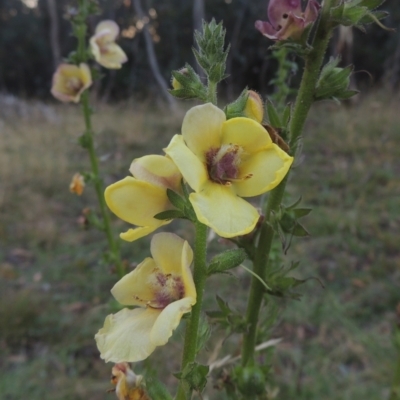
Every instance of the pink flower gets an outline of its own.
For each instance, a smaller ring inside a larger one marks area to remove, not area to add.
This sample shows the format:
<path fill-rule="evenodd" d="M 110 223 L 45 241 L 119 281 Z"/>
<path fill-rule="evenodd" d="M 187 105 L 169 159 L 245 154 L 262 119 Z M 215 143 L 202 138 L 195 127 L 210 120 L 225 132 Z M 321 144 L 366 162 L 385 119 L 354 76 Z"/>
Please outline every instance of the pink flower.
<path fill-rule="evenodd" d="M 320 6 L 316 0 L 309 0 L 309 1 L 305 10 L 303 13 L 301 6 L 301 0 L 270 0 L 268 8 L 268 14 L 269 22 L 259 20 L 255 22 L 255 27 L 265 36 L 273 40 L 284 40 L 288 39 L 299 40 L 305 28 L 317 19 Z"/>

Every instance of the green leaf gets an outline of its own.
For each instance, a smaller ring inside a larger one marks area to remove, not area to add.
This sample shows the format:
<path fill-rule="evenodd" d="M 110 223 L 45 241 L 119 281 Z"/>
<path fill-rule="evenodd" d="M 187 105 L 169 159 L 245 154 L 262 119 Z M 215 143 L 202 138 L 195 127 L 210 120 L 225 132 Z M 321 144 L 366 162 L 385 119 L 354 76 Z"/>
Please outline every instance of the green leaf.
<path fill-rule="evenodd" d="M 297 222 L 293 229 L 291 233 L 294 236 L 301 237 L 305 237 L 310 235 L 308 231 L 304 228 L 305 227 L 298 222 Z"/>
<path fill-rule="evenodd" d="M 231 312 L 231 310 L 227 302 L 224 301 L 220 296 L 216 295 L 216 298 L 218 305 L 223 313 L 225 314 L 223 315 L 229 315 Z"/>
<path fill-rule="evenodd" d="M 203 390 L 207 382 L 207 377 L 209 370 L 209 366 L 203 365 L 194 362 L 186 365 L 181 373 L 174 375 L 187 382 L 192 391 L 193 390 L 200 392 Z"/>
<path fill-rule="evenodd" d="M 173 398 L 166 387 L 152 374 L 145 374 L 146 390 L 148 393 L 151 399 L 173 400 Z"/>
<path fill-rule="evenodd" d="M 208 275 L 217 273 L 221 273 L 233 268 L 237 267 L 239 265 L 247 258 L 247 254 L 244 249 L 231 249 L 219 254 L 212 259 L 209 266 L 207 271 Z"/>
<path fill-rule="evenodd" d="M 186 215 L 179 210 L 169 210 L 158 213 L 154 217 L 155 219 L 162 220 L 182 219 L 187 219 Z"/>
<path fill-rule="evenodd" d="M 271 100 L 268 99 L 266 103 L 266 106 L 268 118 L 271 125 L 275 128 L 280 128 L 282 127 L 282 123 L 278 113 L 274 105 Z"/>
<path fill-rule="evenodd" d="M 370 12 L 358 21 L 359 26 L 360 25 L 366 25 L 371 24 L 385 18 L 389 16 L 389 13 L 386 11 L 373 11 L 371 12 Z M 384 27 L 388 30 L 392 30 L 391 29 Z M 381 25 L 383 24 L 379 24 L 377 25 Z"/>
<path fill-rule="evenodd" d="M 174 191 L 170 189 L 167 189 L 167 196 L 173 206 L 174 205 L 178 210 L 183 211 L 184 211 L 185 207 L 186 207 L 186 203 L 185 199 L 180 196 L 179 194 Z"/>
<path fill-rule="evenodd" d="M 295 218 L 297 219 L 308 215 L 312 210 L 311 208 L 297 208 L 292 210 L 293 213 Z"/>
<path fill-rule="evenodd" d="M 285 127 L 287 127 L 290 121 L 291 117 L 292 108 L 290 103 L 288 104 L 287 104 L 283 112 L 282 119 L 282 125 Z"/>
<path fill-rule="evenodd" d="M 205 318 L 201 318 L 199 322 L 199 326 L 197 340 L 196 353 L 197 353 L 203 348 L 204 348 L 209 339 L 211 335 L 211 328 Z"/>
<path fill-rule="evenodd" d="M 385 2 L 385 0 L 361 0 L 359 4 L 361 6 L 366 7 L 370 10 L 373 10 L 377 8 Z"/>

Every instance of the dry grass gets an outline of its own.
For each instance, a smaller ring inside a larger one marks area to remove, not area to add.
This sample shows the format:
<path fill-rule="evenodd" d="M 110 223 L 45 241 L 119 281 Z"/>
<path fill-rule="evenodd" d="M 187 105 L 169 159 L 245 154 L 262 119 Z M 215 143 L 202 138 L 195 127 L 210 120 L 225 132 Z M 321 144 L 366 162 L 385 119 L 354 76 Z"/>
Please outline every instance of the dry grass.
<path fill-rule="evenodd" d="M 323 279 L 326 286 L 324 290 L 313 280 L 298 289 L 304 296 L 301 302 L 276 300 L 281 316 L 272 335 L 284 337 L 274 356 L 274 385 L 280 388 L 279 400 L 383 400 L 387 397 L 395 354 L 390 340 L 396 307 L 400 301 L 400 252 L 398 247 L 400 182 L 400 123 L 399 102 L 375 95 L 350 108 L 326 104 L 318 105 L 311 115 L 304 137 L 304 150 L 290 183 L 288 197 L 293 200 L 302 194 L 304 204 L 315 208 L 305 223 L 312 234 L 311 238 L 294 241 L 289 257 L 303 261 L 298 273 L 301 277 L 316 276 Z M 99 263 L 104 242 L 102 235 L 93 231 L 82 231 L 76 221 L 83 207 L 97 205 L 90 187 L 80 199 L 69 193 L 68 186 L 73 173 L 88 169 L 88 158 L 76 143 L 84 127 L 77 107 L 24 102 L 0 99 L 0 277 L 0 352 L 5 355 L 0 361 L 0 390 L 8 400 L 33 399 L 109 399 L 113 396 L 105 394 L 109 370 L 98 357 L 92 336 L 112 307 L 108 290 L 115 280 L 106 265 Z M 161 150 L 179 129 L 184 109 L 178 116 L 152 109 L 150 105 L 123 104 L 112 107 L 98 104 L 94 117 L 97 147 L 106 184 L 126 176 L 131 159 Z M 227 299 L 240 311 L 244 310 L 249 277 L 241 272 L 237 279 L 224 276 L 210 278 L 206 309 L 215 309 L 214 298 L 216 293 Z M 141 368 L 156 365 L 164 382 L 175 386 L 175 381 L 170 372 L 178 367 L 181 335 L 178 331 L 171 343 L 156 352 Z M 147 252 L 147 241 L 121 247 L 124 256 L 132 262 L 140 261 Z M 220 356 L 237 352 L 239 337 L 235 335 L 225 342 Z M 206 360 L 223 333 L 214 328 L 212 343 L 202 357 Z M 210 399 L 224 399 L 224 395 L 209 386 Z M 116 232 L 125 227 L 124 223 L 114 220 Z M 173 229 L 186 230 L 186 225 L 175 224 Z"/>

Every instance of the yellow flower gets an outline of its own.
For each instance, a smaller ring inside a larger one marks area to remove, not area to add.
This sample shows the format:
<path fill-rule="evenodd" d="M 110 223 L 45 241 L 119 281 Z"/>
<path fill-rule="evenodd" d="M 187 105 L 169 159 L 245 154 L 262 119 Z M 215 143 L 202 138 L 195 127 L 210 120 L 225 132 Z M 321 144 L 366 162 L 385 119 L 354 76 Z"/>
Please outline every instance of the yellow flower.
<path fill-rule="evenodd" d="M 74 193 L 78 195 L 78 196 L 82 195 L 85 185 L 84 177 L 79 173 L 75 173 L 71 181 L 69 188 L 71 193 Z"/>
<path fill-rule="evenodd" d="M 130 229 L 126 232 L 119 234 L 121 238 L 127 241 L 133 241 L 149 234 L 163 225 L 170 223 L 172 221 L 164 221 L 153 218 L 153 216 L 163 211 L 174 209 L 167 196 L 167 188 L 180 193 L 180 185 L 182 177 L 179 171 L 173 162 L 168 158 L 164 156 L 154 155 L 150 155 L 139 158 L 133 161 L 130 168 L 133 177 L 127 177 L 107 187 L 105 191 L 105 199 L 108 206 L 113 213 L 123 220 L 139 227 Z"/>
<path fill-rule="evenodd" d="M 121 68 L 121 64 L 127 62 L 127 56 L 120 46 L 115 43 L 115 41 L 119 33 L 119 27 L 113 20 L 106 20 L 99 23 L 96 27 L 94 36 L 91 37 L 90 42 L 91 51 L 97 62 L 104 67 L 110 69 L 117 69 Z"/>
<path fill-rule="evenodd" d="M 61 64 L 57 69 L 53 76 L 53 79 L 51 92 L 56 99 L 65 102 L 72 102 L 79 103 L 81 94 L 92 85 L 92 80 L 90 70 L 87 64 L 82 63 L 78 66 L 70 64 Z"/>
<path fill-rule="evenodd" d="M 150 400 L 145 391 L 141 385 L 143 380 L 143 376 L 135 374 L 126 362 L 115 364 L 112 370 L 112 377 L 111 381 L 116 387 L 115 391 L 118 399 L 121 400 Z"/>
<path fill-rule="evenodd" d="M 268 133 L 263 126 L 251 119 L 243 117 L 227 120 L 223 111 L 209 103 L 194 107 L 186 113 L 182 127 L 182 135 L 175 135 L 165 150 L 180 170 L 184 178 L 194 191 L 189 197 L 199 221 L 214 229 L 221 236 L 227 238 L 246 234 L 252 231 L 260 217 L 257 210 L 249 203 L 241 198 L 256 196 L 268 191 L 277 186 L 287 174 L 293 159 L 276 145 L 272 141 Z"/>
<path fill-rule="evenodd" d="M 151 240 L 151 251 L 153 258 L 147 258 L 133 271 L 125 276 L 115 284 L 111 291 L 113 295 L 121 304 L 129 306 L 140 306 L 132 310 L 125 308 L 115 314 L 107 316 L 103 328 L 99 330 L 95 337 L 102 359 L 114 362 L 134 362 L 146 359 L 157 347 L 166 344 L 172 333 L 179 323 L 183 314 L 191 311 L 191 307 L 196 303 L 196 292 L 190 268 L 194 253 L 188 243 L 173 233 L 158 233 Z"/>

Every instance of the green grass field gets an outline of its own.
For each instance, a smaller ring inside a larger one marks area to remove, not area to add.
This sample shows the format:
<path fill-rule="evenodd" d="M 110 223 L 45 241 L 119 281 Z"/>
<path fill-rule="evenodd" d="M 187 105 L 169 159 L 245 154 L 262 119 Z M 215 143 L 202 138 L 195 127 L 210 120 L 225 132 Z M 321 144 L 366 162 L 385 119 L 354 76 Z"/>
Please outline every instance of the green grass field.
<path fill-rule="evenodd" d="M 349 108 L 329 103 L 316 105 L 311 114 L 304 135 L 303 152 L 296 162 L 288 189 L 287 204 L 302 195 L 304 205 L 313 207 L 313 212 L 303 221 L 312 236 L 294 240 L 287 258 L 302 261 L 294 276 L 303 278 L 316 277 L 323 282 L 324 288 L 315 280 L 309 280 L 296 290 L 303 295 L 300 301 L 277 298 L 264 313 L 273 307 L 278 313 L 278 324 L 262 339 L 283 338 L 275 351 L 260 352 L 260 358 L 273 357 L 274 372 L 271 379 L 269 399 L 292 400 L 381 400 L 388 399 L 397 356 L 392 340 L 396 318 L 400 318 L 400 255 L 399 240 L 400 218 L 400 101 L 377 94 L 366 98 Z M 102 325 L 105 316 L 115 308 L 109 290 L 117 279 L 110 266 L 101 261 L 107 243 L 101 233 L 83 229 L 81 213 L 86 206 L 96 210 L 94 192 L 89 186 L 80 198 L 68 192 L 68 186 L 73 173 L 88 169 L 88 160 L 83 150 L 76 144 L 83 126 L 77 107 L 22 103 L 17 106 L 0 108 L 0 399 L 5 400 L 98 400 L 115 398 L 115 394 L 108 394 L 111 366 L 100 360 L 93 336 Z M 132 158 L 151 153 L 160 153 L 174 133 L 179 132 L 184 109 L 177 117 L 154 109 L 152 105 L 123 104 L 114 107 L 98 106 L 94 118 L 102 172 L 107 185 L 126 176 Z M 222 275 L 209 278 L 205 310 L 215 309 L 215 294 L 221 295 L 239 312 L 244 312 L 250 275 L 238 269 L 233 277 Z M 135 366 L 135 371 L 156 368 L 159 378 L 173 389 L 177 382 L 170 372 L 179 370 L 182 326 L 167 345 L 156 350 L 148 360 Z M 240 335 L 231 335 L 217 351 L 225 332 L 212 326 L 212 339 L 200 358 L 203 362 L 239 352 Z M 121 251 L 130 268 L 147 256 L 149 237 L 130 244 L 121 242 Z M 228 366 L 213 373 L 202 399 L 224 399 L 224 393 L 213 388 L 228 370 Z M 191 241 L 193 233 L 186 223 L 178 221 L 166 226 Z M 114 218 L 115 236 L 128 225 Z M 211 248 L 227 246 L 213 241 Z"/>

